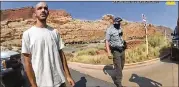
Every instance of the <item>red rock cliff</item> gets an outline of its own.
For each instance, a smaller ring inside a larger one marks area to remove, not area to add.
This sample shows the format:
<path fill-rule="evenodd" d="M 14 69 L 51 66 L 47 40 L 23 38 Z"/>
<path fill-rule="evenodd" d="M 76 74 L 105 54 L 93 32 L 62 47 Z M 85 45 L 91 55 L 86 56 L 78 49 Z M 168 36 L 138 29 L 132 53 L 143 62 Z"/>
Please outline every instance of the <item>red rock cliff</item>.
<path fill-rule="evenodd" d="M 49 25 L 59 30 L 59 32 L 62 36 L 62 37 L 65 42 L 65 43 L 80 42 L 91 42 L 103 40 L 105 36 L 105 32 L 108 26 L 109 28 L 110 24 L 110 21 L 111 15 L 104 15 L 101 19 L 101 20 L 92 21 L 76 19 L 73 19 L 69 13 L 68 13 L 64 10 L 50 10 L 50 14 L 47 21 Z M 33 8 L 31 7 L 25 7 L 23 8 L 17 9 L 13 9 L 5 10 L 1 11 L 1 45 L 8 46 L 12 45 L 13 46 L 21 46 L 21 41 L 22 33 L 26 30 L 32 26 L 35 21 L 35 20 L 32 19 Z M 145 30 L 142 23 L 138 23 L 134 22 L 123 21 L 122 23 L 122 27 L 124 32 L 124 39 L 127 40 L 137 39 L 141 39 L 145 37 Z M 150 24 L 150 26 L 148 26 L 148 34 L 150 35 L 156 32 L 158 32 L 159 27 L 153 26 L 155 25 Z"/>

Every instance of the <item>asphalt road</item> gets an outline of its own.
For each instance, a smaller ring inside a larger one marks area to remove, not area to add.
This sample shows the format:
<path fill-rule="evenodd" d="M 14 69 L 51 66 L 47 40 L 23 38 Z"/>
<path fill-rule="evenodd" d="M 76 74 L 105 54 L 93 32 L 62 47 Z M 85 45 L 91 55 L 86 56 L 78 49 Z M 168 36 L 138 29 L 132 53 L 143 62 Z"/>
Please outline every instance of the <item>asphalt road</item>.
<path fill-rule="evenodd" d="M 113 84 L 109 82 L 103 81 L 99 79 L 86 75 L 74 70 L 70 69 L 71 74 L 73 79 L 74 79 L 75 83 L 75 86 L 73 87 L 115 87 L 114 84 Z M 29 84 L 27 84 L 23 86 L 26 87 L 31 87 L 27 85 Z M 67 86 L 67 87 L 71 87 L 68 83 Z M 3 87 L 1 83 L 0 86 L 1 87 Z M 10 82 L 9 84 L 11 84 Z"/>
<path fill-rule="evenodd" d="M 146 66 L 138 68 L 128 69 L 123 71 L 124 75 L 123 81 L 123 85 L 124 85 L 128 87 L 165 87 L 178 87 L 178 63 L 176 63 L 171 61 L 167 58 L 168 59 L 161 60 L 161 62 L 158 62 L 149 66 Z M 105 75 L 103 71 L 95 70 L 88 70 L 88 72 L 85 72 L 89 74 L 89 75 L 84 74 L 74 70 L 70 69 L 71 75 L 72 73 L 72 78 L 74 79 L 76 84 L 75 85 L 74 87 L 115 87 L 111 78 L 112 74 L 113 71 L 107 71 L 108 75 Z M 70 87 L 69 85 L 68 87 Z"/>
<path fill-rule="evenodd" d="M 131 87 L 166 87 L 179 87 L 178 84 L 178 63 L 175 61 L 170 61 L 169 58 L 165 58 L 167 59 L 160 60 L 155 62 L 154 63 L 139 67 L 137 67 L 129 69 L 124 69 L 123 72 L 123 80 L 122 82 L 124 86 Z M 103 70 L 99 69 L 89 69 L 80 67 L 70 64 L 69 63 L 69 67 L 82 73 L 84 73 L 96 78 L 112 83 L 113 83 L 112 77 L 115 75 L 113 69 L 109 69 L 113 67 L 108 66 L 110 68 L 105 70 L 106 74 L 105 74 Z M 107 87 L 106 85 L 105 87 Z M 109 85 L 108 87 L 110 87 Z"/>
<path fill-rule="evenodd" d="M 76 84 L 75 83 L 75 87 L 115 87 L 115 85 L 109 82 L 104 81 L 90 76 L 88 75 L 83 74 L 77 71 L 70 69 L 71 75 L 72 73 L 72 78 L 74 79 Z"/>

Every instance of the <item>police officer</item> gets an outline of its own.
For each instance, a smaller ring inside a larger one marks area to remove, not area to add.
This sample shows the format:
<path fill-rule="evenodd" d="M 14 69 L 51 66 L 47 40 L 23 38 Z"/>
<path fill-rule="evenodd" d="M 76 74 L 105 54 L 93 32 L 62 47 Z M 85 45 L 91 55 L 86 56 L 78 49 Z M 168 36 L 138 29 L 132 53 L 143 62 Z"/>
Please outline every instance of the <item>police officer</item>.
<path fill-rule="evenodd" d="M 121 26 L 121 21 L 123 20 L 119 17 L 115 17 L 117 18 L 113 19 L 113 24 L 107 29 L 106 34 L 106 51 L 107 49 L 108 56 L 110 59 L 113 58 L 113 61 L 116 73 L 114 80 L 114 84 L 118 87 L 123 87 L 121 81 L 122 83 L 122 71 L 124 66 L 125 60 L 125 52 L 124 52 L 126 48 L 126 44 L 122 37 L 123 33 L 120 24 Z"/>

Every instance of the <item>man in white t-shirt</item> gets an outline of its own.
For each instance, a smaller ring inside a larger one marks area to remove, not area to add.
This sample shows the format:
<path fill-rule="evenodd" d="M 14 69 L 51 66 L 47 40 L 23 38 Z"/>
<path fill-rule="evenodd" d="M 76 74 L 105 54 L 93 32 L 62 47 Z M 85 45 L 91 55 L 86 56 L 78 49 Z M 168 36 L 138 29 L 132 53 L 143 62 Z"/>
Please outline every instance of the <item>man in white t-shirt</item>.
<path fill-rule="evenodd" d="M 69 70 L 65 56 L 63 50 L 62 52 L 63 45 L 61 37 L 57 30 L 52 28 L 46 24 L 46 20 L 48 16 L 49 13 L 47 4 L 44 2 L 39 2 L 34 9 L 34 15 L 36 18 L 36 24 L 29 29 L 27 30 L 23 33 L 22 42 L 22 53 L 24 60 L 25 72 L 26 70 L 27 76 L 31 84 L 31 87 L 64 87 L 66 86 L 65 81 L 65 77 L 71 86 L 74 86 L 74 81 L 71 76 Z"/>

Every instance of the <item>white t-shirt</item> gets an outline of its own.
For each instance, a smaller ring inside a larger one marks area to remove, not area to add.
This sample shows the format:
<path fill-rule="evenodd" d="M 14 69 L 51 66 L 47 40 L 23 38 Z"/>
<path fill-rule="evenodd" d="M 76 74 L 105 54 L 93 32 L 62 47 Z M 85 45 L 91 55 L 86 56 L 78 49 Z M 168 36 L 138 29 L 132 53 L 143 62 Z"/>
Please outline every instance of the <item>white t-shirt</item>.
<path fill-rule="evenodd" d="M 36 84 L 37 82 L 38 87 L 59 87 L 61 84 L 65 82 L 65 78 L 63 69 L 59 53 L 60 52 L 58 51 L 64 47 L 64 43 L 63 45 L 62 40 L 56 29 L 54 29 L 48 26 L 47 28 L 39 28 L 34 26 L 24 32 L 23 34 L 22 41 L 22 53 L 28 53 L 32 55 L 31 59 L 32 67 L 34 71 L 36 79 Z"/>

